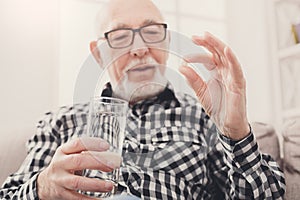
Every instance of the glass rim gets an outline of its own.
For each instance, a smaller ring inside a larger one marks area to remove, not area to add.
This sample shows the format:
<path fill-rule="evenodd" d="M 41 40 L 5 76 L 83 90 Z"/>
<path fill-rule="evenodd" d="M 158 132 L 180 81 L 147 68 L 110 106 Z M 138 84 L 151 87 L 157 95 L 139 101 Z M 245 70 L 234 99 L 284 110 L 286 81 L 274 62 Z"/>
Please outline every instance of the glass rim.
<path fill-rule="evenodd" d="M 104 99 L 112 101 L 113 102 L 100 102 L 106 104 L 111 104 L 111 103 L 115 105 L 128 105 L 129 103 L 129 102 L 123 99 L 121 99 L 116 97 L 112 97 L 98 96 L 92 96 L 94 97 L 90 97 L 90 102 L 94 102 L 93 103 L 98 100 Z"/>

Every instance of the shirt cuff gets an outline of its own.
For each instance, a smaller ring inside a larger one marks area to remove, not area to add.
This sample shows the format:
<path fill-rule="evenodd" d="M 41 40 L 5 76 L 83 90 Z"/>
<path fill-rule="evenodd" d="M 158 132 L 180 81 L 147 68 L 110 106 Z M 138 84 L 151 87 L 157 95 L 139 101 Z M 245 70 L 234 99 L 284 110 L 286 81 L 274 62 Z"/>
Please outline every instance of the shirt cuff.
<path fill-rule="evenodd" d="M 250 129 L 250 134 L 246 137 L 241 140 L 237 141 L 232 140 L 223 135 L 218 131 L 218 136 L 221 143 L 224 149 L 226 159 L 227 163 L 231 169 L 232 168 L 235 172 L 237 172 L 241 174 L 245 177 L 251 174 L 259 168 L 261 164 L 261 155 L 258 148 L 257 142 L 255 138 L 251 128 Z"/>
<path fill-rule="evenodd" d="M 23 186 L 22 199 L 31 200 L 39 200 L 37 192 L 37 178 L 39 174 L 40 173 L 37 173 L 29 179 Z"/>

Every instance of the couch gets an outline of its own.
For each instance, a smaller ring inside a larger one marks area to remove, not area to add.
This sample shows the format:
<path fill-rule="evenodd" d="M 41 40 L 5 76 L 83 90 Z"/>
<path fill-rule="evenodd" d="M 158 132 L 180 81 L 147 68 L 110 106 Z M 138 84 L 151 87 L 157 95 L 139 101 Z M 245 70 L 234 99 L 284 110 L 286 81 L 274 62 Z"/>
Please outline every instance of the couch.
<path fill-rule="evenodd" d="M 300 119 L 293 119 L 293 120 L 286 122 L 282 132 L 283 140 L 282 144 L 283 148 L 283 158 L 281 158 L 280 153 L 279 137 L 272 126 L 264 123 L 256 122 L 252 123 L 252 127 L 258 142 L 259 147 L 262 152 L 270 154 L 280 165 L 284 172 L 286 180 L 286 190 L 285 199 L 290 200 L 300 200 Z"/>
<path fill-rule="evenodd" d="M 280 153 L 279 137 L 272 126 L 264 123 L 256 122 L 251 123 L 253 129 L 258 142 L 259 147 L 262 152 L 270 154 L 281 166 L 284 171 L 286 178 L 287 190 L 285 199 L 292 200 L 300 200 L 300 119 L 294 120 L 287 124 L 283 131 L 283 158 L 281 158 Z M 0 181 L 1 186 L 7 176 L 11 173 L 15 172 L 21 164 L 26 155 L 26 151 L 25 144 L 34 131 L 32 130 L 28 130 L 26 131 L 19 131 L 12 133 L 7 133 L 7 135 L 2 135 L 2 138 L 0 142 L 0 162 L 1 164 Z"/>

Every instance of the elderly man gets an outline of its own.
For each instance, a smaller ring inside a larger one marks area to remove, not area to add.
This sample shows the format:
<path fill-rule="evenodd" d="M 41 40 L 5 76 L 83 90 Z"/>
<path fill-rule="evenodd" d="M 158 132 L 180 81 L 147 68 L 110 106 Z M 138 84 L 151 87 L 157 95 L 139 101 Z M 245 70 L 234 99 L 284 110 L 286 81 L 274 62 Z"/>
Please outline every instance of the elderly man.
<path fill-rule="evenodd" d="M 150 0 L 111 0 L 102 14 L 98 30 L 105 36 L 99 39 L 109 47 L 107 56 L 97 45 L 100 40 L 91 42 L 90 47 L 95 58 L 101 67 L 108 67 L 110 82 L 103 91 L 102 95 L 122 98 L 130 101 L 123 153 L 122 173 L 118 187 L 118 193 L 132 195 L 145 199 L 282 199 L 285 191 L 285 183 L 282 171 L 271 157 L 260 153 L 247 119 L 245 81 L 240 65 L 230 48 L 209 33 L 191 38 L 195 44 L 205 47 L 211 54 L 200 54 L 186 57 L 184 61 L 203 63 L 206 68 L 215 75 L 206 83 L 192 68 L 184 64 L 179 68 L 197 95 L 197 100 L 187 95 L 175 94 L 170 84 L 164 77 L 165 67 L 168 57 L 167 51 L 171 39 L 166 25 L 160 12 Z M 104 158 L 100 164 L 90 154 L 81 152 L 93 152 L 94 156 L 108 149 L 108 144 L 99 138 L 77 137 L 85 131 L 88 108 L 87 104 L 61 108 L 57 113 L 47 113 L 45 118 L 39 122 L 37 134 L 32 137 L 28 144 L 29 152 L 27 158 L 17 172 L 8 177 L 0 191 L 1 197 L 5 199 L 40 199 L 44 200 L 71 199 L 94 199 L 83 195 L 77 191 L 104 192 L 112 190 L 113 183 L 82 176 L 76 172 L 87 169 L 94 169 L 106 171 L 119 166 L 116 162 L 109 162 L 109 158 Z M 109 65 L 107 60 L 113 61 Z M 146 158 L 151 158 L 148 163 Z M 154 105 L 160 105 L 159 109 Z"/>

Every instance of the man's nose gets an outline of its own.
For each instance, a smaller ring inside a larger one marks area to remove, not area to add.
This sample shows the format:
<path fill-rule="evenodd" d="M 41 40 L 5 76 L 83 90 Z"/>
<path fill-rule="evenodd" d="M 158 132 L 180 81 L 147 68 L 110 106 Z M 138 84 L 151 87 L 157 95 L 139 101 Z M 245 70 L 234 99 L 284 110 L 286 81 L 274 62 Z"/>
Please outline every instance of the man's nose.
<path fill-rule="evenodd" d="M 131 47 L 130 54 L 133 56 L 143 57 L 145 55 L 149 52 L 148 46 L 145 43 L 141 37 L 139 33 L 135 33 L 134 39 L 133 43 Z"/>

